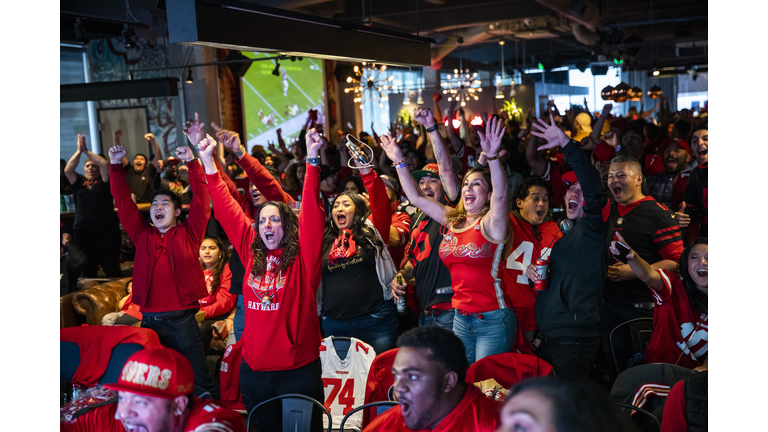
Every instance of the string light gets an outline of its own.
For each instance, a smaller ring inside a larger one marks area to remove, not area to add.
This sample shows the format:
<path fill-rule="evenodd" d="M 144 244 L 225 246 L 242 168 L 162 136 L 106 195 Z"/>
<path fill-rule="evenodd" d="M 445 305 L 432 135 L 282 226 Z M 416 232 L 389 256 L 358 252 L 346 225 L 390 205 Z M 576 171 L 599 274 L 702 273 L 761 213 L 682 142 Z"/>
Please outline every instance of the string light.
<path fill-rule="evenodd" d="M 462 72 L 454 68 L 454 75 L 448 74 L 448 82 L 440 82 L 443 86 L 443 94 L 451 94 L 448 98 L 449 102 L 456 100 L 462 107 L 466 106 L 466 102 L 473 99 L 478 101 L 479 97 L 475 94 L 482 91 L 480 80 L 476 79 L 477 72 L 470 75 L 469 68 Z"/>

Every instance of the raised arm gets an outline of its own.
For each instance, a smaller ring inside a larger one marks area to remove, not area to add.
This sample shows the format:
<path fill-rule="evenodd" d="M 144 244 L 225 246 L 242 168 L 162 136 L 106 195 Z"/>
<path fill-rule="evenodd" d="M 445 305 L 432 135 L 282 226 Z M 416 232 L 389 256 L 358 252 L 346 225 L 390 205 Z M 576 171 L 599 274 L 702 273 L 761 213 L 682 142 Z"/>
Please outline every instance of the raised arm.
<path fill-rule="evenodd" d="M 374 171 L 369 168 L 362 168 L 360 171 L 365 187 L 369 194 L 369 198 L 373 224 L 383 239 L 389 239 L 391 220 L 391 206 L 387 195 L 386 188 L 383 182 Z M 357 164 L 356 159 L 353 163 Z"/>
<path fill-rule="evenodd" d="M 453 120 L 455 104 L 454 102 L 449 105 L 448 118 L 447 134 L 452 147 L 455 153 L 459 153 L 465 145 L 461 138 L 457 135 L 453 126 Z"/>
<path fill-rule="evenodd" d="M 630 249 L 626 256 L 629 266 L 634 274 L 651 288 L 663 295 L 661 291 L 664 288 L 664 284 L 659 274 L 656 270 L 637 254 L 631 248 L 623 238 L 620 233 L 616 232 L 617 239 Z M 619 251 L 617 247 L 617 241 L 612 241 L 610 248 L 611 253 L 618 256 L 619 255 Z"/>
<path fill-rule="evenodd" d="M 120 138 L 122 134 L 122 131 L 118 129 L 113 132 L 113 147 L 117 146 L 121 146 L 121 143 Z M 120 161 L 124 168 L 129 164 L 129 162 L 126 156 L 123 156 Z"/>
<path fill-rule="evenodd" d="M 401 151 L 399 147 L 393 138 L 387 134 L 381 136 L 381 145 L 384 151 L 390 159 L 395 161 L 395 167 L 402 187 L 411 204 L 420 209 L 431 218 L 441 224 L 445 223 L 445 214 L 448 208 L 431 198 L 424 196 L 421 192 L 415 180 L 407 168 Z"/>
<path fill-rule="evenodd" d="M 74 184 L 77 180 L 77 174 L 75 171 L 76 167 L 79 165 L 80 157 L 86 148 L 85 145 L 85 136 L 78 133 L 77 142 L 77 149 L 73 155 L 66 164 L 64 172 L 66 177 L 70 183 L 70 184 Z"/>
<path fill-rule="evenodd" d="M 601 141 L 601 137 L 603 126 L 608 117 L 609 116 L 613 106 L 612 104 L 608 103 L 603 106 L 602 111 L 595 124 L 592 129 L 590 136 L 591 140 L 596 144 Z"/>
<path fill-rule="evenodd" d="M 191 148 L 185 145 L 175 148 L 176 157 L 185 162 L 188 168 L 190 185 L 192 192 L 192 196 L 187 223 L 188 233 L 197 241 L 202 242 L 208 223 L 211 214 L 210 197 L 203 171 L 199 161 L 195 158 Z M 211 141 L 216 142 L 209 137 Z"/>
<path fill-rule="evenodd" d="M 148 140 L 151 146 L 154 156 L 150 162 L 157 172 L 161 171 L 160 162 L 163 158 L 162 153 L 157 143 L 153 134 L 151 133 L 144 134 L 144 138 Z"/>
<path fill-rule="evenodd" d="M 508 240 L 507 236 L 509 221 L 509 216 L 507 190 L 507 178 L 505 170 L 501 163 L 499 155 L 502 139 L 506 129 L 501 119 L 493 118 L 487 121 L 485 134 L 478 132 L 480 136 L 480 144 L 488 159 L 493 191 L 490 198 L 490 210 L 483 218 L 483 222 L 487 232 L 494 240 Z"/>
<path fill-rule="evenodd" d="M 319 150 L 322 144 L 322 139 L 315 129 L 311 129 L 306 133 L 307 153 L 306 171 L 302 194 L 303 198 L 299 216 L 299 253 L 303 262 L 307 264 L 308 277 L 313 278 L 310 284 L 316 292 L 319 287 L 321 276 L 323 230 L 325 222 L 325 212 L 323 204 L 320 198 L 320 166 L 316 163 Z"/>
<path fill-rule="evenodd" d="M 440 178 L 449 201 L 454 201 L 459 193 L 459 187 L 457 178 L 453 170 L 452 160 L 444 142 L 438 131 L 436 122 L 429 108 L 417 107 L 413 112 L 415 120 L 427 128 L 431 140 L 435 158 L 439 168 Z"/>
<path fill-rule="evenodd" d="M 530 137 L 529 137 L 526 149 L 526 159 L 533 173 L 534 174 L 543 177 L 547 170 L 549 163 L 543 155 L 543 154 L 538 151 L 539 143 L 537 136 L 531 133 Z"/>
<path fill-rule="evenodd" d="M 281 173 L 284 172 L 289 163 L 289 161 L 285 154 L 282 153 L 279 149 L 275 147 L 274 143 L 268 143 L 268 149 L 270 150 L 272 158 L 278 160 L 278 166 L 276 167 L 277 171 Z M 280 146 L 284 148 L 284 144 Z"/>
<path fill-rule="evenodd" d="M 110 188 L 113 197 L 118 211 L 118 217 L 123 227 L 130 238 L 135 242 L 139 231 L 149 227 L 149 225 L 139 211 L 137 205 L 131 198 L 131 193 L 126 180 L 125 170 L 120 161 L 125 155 L 127 150 L 122 146 L 116 146 L 109 149 L 109 155 L 111 163 L 109 167 L 111 175 Z"/>
<path fill-rule="evenodd" d="M 434 107 L 434 115 L 437 123 L 442 123 L 443 119 L 442 118 L 442 113 L 439 107 L 438 102 L 442 97 L 439 93 L 435 92 L 432 96 Z"/>

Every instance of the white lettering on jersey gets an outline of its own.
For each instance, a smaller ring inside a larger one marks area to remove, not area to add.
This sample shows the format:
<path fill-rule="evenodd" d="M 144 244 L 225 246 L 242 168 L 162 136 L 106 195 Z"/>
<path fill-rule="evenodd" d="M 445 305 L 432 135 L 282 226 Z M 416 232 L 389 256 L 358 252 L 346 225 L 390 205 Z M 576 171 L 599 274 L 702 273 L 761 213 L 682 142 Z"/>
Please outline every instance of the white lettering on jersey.
<path fill-rule="evenodd" d="M 677 347 L 682 350 L 685 355 L 689 355 L 690 353 L 692 359 L 696 360 L 708 351 L 708 343 L 706 343 L 694 353 L 691 354 L 690 347 L 694 347 L 700 343 L 703 340 L 708 342 L 708 332 L 704 329 L 700 328 L 694 332 L 694 327 L 692 323 L 688 322 L 681 325 L 681 334 L 685 343 L 676 342 Z M 692 336 L 691 333 L 695 333 Z"/>
<path fill-rule="evenodd" d="M 506 263 L 507 269 L 515 271 L 521 271 L 521 274 L 517 276 L 516 282 L 520 284 L 529 285 L 529 280 L 526 275 L 526 271 L 532 260 L 534 251 L 532 242 L 528 241 L 523 241 L 509 256 Z M 551 251 L 551 248 L 546 247 L 542 249 L 542 259 L 548 259 Z M 519 256 L 522 256 L 522 260 L 518 261 Z"/>

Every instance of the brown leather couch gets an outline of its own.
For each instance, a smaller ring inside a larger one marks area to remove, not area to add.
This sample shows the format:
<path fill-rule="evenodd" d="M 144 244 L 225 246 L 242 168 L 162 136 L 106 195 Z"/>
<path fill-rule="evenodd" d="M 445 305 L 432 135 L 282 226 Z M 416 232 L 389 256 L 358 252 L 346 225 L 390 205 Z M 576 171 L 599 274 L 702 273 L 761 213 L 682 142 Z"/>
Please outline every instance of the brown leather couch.
<path fill-rule="evenodd" d="M 129 277 L 101 283 L 94 281 L 85 282 L 79 289 L 60 298 L 60 328 L 79 326 L 85 323 L 89 325 L 101 325 L 102 317 L 108 313 L 119 311 L 118 305 L 120 300 L 127 295 L 126 284 L 132 279 Z"/>

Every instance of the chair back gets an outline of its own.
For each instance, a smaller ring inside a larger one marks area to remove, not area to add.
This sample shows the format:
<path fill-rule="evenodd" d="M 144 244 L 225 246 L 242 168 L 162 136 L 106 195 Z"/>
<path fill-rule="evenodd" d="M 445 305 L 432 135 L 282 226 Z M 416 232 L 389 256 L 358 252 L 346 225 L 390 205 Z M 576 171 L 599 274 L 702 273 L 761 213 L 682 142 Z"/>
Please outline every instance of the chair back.
<path fill-rule="evenodd" d="M 629 416 L 632 416 L 635 412 L 639 412 L 645 416 L 649 418 L 658 426 L 659 430 L 661 430 L 661 423 L 658 418 L 648 411 L 642 408 L 628 404 L 616 402 L 618 406 L 624 408 L 622 411 L 626 412 L 629 408 Z"/>
<path fill-rule="evenodd" d="M 339 426 L 339 431 L 342 432 L 344 431 L 344 426 L 348 418 L 349 418 L 358 411 L 368 408 L 376 407 L 377 415 L 380 415 L 387 410 L 393 407 L 398 405 L 398 402 L 390 401 L 380 401 L 378 402 L 374 402 L 363 405 L 356 408 L 351 411 L 344 416 Z"/>
<path fill-rule="evenodd" d="M 629 320 L 618 325 L 610 332 L 609 339 L 611 353 L 616 369 L 619 373 L 626 369 L 626 367 L 620 367 L 615 354 L 614 345 L 614 333 L 618 330 L 628 326 L 631 336 L 634 353 L 640 352 L 644 353 L 651 339 L 653 328 L 653 317 L 643 317 Z"/>
<path fill-rule="evenodd" d="M 251 417 L 254 412 L 267 403 L 280 399 L 282 403 L 282 432 L 309 432 L 311 427 L 312 410 L 316 408 L 321 409 L 328 419 L 328 425 L 327 432 L 331 432 L 332 424 L 332 419 L 329 411 L 323 405 L 323 404 L 312 398 L 301 394 L 285 394 L 267 400 L 258 404 L 248 413 L 247 424 L 247 431 L 250 432 L 251 421 Z"/>

